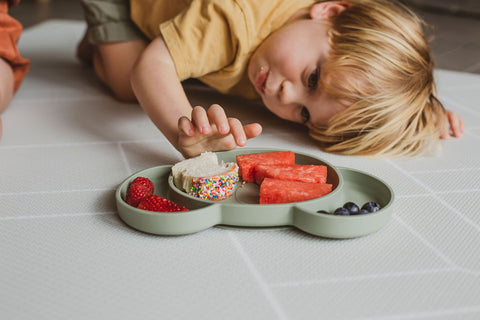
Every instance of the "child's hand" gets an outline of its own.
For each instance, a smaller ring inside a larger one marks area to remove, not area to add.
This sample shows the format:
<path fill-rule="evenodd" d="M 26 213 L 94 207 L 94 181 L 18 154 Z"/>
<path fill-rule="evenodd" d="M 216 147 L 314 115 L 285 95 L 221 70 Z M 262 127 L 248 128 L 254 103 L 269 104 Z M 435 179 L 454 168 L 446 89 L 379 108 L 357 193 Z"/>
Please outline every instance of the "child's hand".
<path fill-rule="evenodd" d="M 226 114 L 221 106 L 214 104 L 207 111 L 203 108 L 199 106 L 192 109 L 191 120 L 186 117 L 181 117 L 178 121 L 179 134 L 178 139 L 178 143 L 179 151 L 186 157 L 192 157 L 206 151 L 214 151 L 231 150 L 238 146 L 244 146 L 248 139 L 256 137 L 261 133 L 262 129 L 261 125 L 257 123 L 250 124 L 243 126 L 241 122 L 235 118 L 227 118 Z"/>
<path fill-rule="evenodd" d="M 440 131 L 440 138 L 443 139 L 449 139 L 451 136 L 456 137 L 461 137 L 464 131 L 464 123 L 460 116 L 457 114 L 447 109 L 446 113 L 448 122 L 448 125 Z"/>

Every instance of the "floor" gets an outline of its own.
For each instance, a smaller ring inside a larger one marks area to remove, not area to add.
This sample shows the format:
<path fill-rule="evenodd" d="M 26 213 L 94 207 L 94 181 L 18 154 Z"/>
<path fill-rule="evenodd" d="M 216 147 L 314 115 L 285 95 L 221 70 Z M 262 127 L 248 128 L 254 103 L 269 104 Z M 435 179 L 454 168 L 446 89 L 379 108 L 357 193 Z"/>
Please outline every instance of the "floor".
<path fill-rule="evenodd" d="M 392 188 L 395 196 L 392 219 L 379 230 L 363 237 L 337 240 L 314 236 L 293 227 L 263 230 L 212 228 L 182 236 L 159 236 L 136 231 L 120 219 L 115 202 L 115 190 L 128 176 L 146 168 L 171 165 L 182 159 L 152 124 L 136 104 L 119 104 L 103 89 L 90 70 L 79 64 L 74 55 L 75 46 L 85 29 L 83 21 L 55 13 L 25 29 L 19 45 L 21 52 L 32 60 L 32 68 L 10 106 L 2 115 L 4 132 L 0 149 L 0 319 L 296 319 L 396 320 L 400 319 L 469 320 L 480 319 L 480 216 L 477 209 L 480 205 L 480 77 L 472 67 L 470 71 L 446 68 L 436 69 L 440 100 L 465 119 L 466 131 L 462 138 L 444 141 L 440 155 L 406 160 L 387 160 L 337 156 L 320 152 L 300 128 L 273 117 L 260 104 L 224 96 L 194 83 L 186 85 L 187 94 L 194 104 L 207 105 L 214 102 L 222 104 L 229 114 L 247 121 L 260 121 L 264 127 L 264 134 L 248 142 L 248 147 L 285 149 L 309 154 L 339 167 L 353 168 L 383 180 Z M 36 5 L 24 0 L 20 6 Z"/>

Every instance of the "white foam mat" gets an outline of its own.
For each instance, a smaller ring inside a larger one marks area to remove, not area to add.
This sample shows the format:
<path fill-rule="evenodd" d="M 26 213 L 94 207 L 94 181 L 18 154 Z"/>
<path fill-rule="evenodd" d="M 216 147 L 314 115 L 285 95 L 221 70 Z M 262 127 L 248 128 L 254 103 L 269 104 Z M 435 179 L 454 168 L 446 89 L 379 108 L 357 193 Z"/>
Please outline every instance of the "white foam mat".
<path fill-rule="evenodd" d="M 360 169 L 384 179 L 394 190 L 396 197 L 392 222 L 374 234 L 350 240 L 332 240 L 314 237 L 295 229 L 264 231 L 229 230 L 214 228 L 187 236 L 168 237 L 149 235 L 131 229 L 118 218 L 114 200 L 114 190 L 129 175 L 144 168 L 174 163 L 182 159 L 136 104 L 122 104 L 115 101 L 88 69 L 75 60 L 75 47 L 85 28 L 82 22 L 52 20 L 24 31 L 19 47 L 24 56 L 32 60 L 31 70 L 9 108 L 2 115 L 4 133 L 0 146 L 0 319 L 364 319 L 480 319 L 480 75 L 436 70 L 441 100 L 466 120 L 465 137 L 444 141 L 442 155 L 408 160 L 378 160 L 330 155 L 319 151 L 301 127 L 275 118 L 259 104 L 218 94 L 207 88 L 193 84 L 187 85 L 187 92 L 193 105 L 223 104 L 229 114 L 248 122 L 259 121 L 264 127 L 264 134 L 248 142 L 247 146 L 277 148 L 310 153 L 335 165 Z"/>

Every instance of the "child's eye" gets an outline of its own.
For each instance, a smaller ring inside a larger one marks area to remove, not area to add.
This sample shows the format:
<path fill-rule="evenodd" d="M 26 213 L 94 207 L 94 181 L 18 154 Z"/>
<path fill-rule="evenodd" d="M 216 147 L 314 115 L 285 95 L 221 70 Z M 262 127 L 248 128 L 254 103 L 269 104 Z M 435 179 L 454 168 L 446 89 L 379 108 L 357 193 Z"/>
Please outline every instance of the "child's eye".
<path fill-rule="evenodd" d="M 305 123 L 310 119 L 310 114 L 306 107 L 303 107 L 301 111 L 301 116 L 304 121 L 302 122 Z"/>
<path fill-rule="evenodd" d="M 317 87 L 318 81 L 318 69 L 317 69 L 309 75 L 308 80 L 308 87 L 311 89 L 315 89 Z"/>

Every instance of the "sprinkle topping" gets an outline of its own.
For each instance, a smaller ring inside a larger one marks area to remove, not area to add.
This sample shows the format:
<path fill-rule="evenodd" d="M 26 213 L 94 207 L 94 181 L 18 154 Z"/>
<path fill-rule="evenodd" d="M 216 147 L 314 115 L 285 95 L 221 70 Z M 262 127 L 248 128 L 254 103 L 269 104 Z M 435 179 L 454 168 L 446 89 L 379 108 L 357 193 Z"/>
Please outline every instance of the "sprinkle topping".
<path fill-rule="evenodd" d="M 237 167 L 236 170 L 232 170 L 227 173 L 222 175 L 218 175 L 210 177 L 199 177 L 193 178 L 191 187 L 188 194 L 202 199 L 215 201 L 222 200 L 228 197 L 233 193 L 236 184 L 239 180 L 238 169 Z"/>

